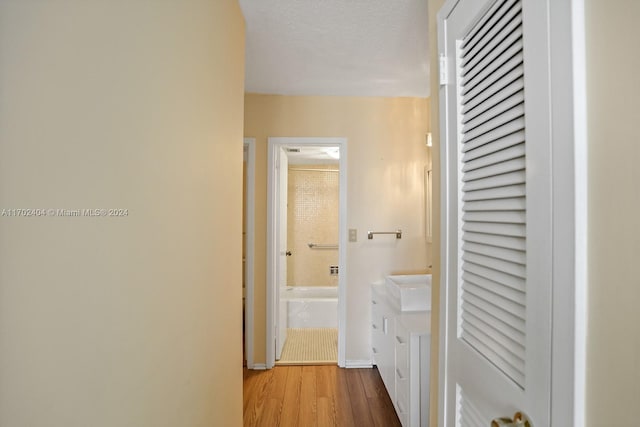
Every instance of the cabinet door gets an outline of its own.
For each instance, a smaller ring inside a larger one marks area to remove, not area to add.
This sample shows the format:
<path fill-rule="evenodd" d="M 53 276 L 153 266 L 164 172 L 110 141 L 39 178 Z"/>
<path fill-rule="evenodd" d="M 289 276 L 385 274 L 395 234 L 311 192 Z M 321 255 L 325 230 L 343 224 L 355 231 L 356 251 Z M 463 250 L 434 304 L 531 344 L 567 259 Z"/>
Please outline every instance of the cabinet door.
<path fill-rule="evenodd" d="M 411 385 L 413 374 L 409 361 L 410 345 L 410 339 L 408 331 L 404 326 L 401 321 L 396 321 L 395 343 L 395 365 L 396 395 L 394 401 L 394 405 L 401 420 L 403 426 L 410 426 L 414 425 L 411 421 Z"/>
<path fill-rule="evenodd" d="M 380 365 L 380 354 L 383 344 L 382 319 L 382 315 L 380 301 L 380 297 L 375 293 L 372 298 L 371 314 L 372 316 L 371 326 L 372 358 L 374 365 Z"/>
<path fill-rule="evenodd" d="M 381 376 L 389 394 L 393 401 L 395 395 L 395 376 L 394 372 L 395 358 L 394 336 L 395 324 L 395 318 L 391 313 L 387 305 L 385 312 L 382 317 L 382 330 L 383 334 L 382 357 L 382 363 L 378 366 Z"/>
<path fill-rule="evenodd" d="M 372 352 L 373 360 L 376 365 L 387 390 L 392 399 L 395 395 L 395 384 L 393 370 L 393 366 L 395 362 L 394 346 L 393 342 L 394 320 L 391 309 L 386 302 L 386 298 L 378 292 L 374 285 L 372 289 L 371 311 L 372 317 Z"/>

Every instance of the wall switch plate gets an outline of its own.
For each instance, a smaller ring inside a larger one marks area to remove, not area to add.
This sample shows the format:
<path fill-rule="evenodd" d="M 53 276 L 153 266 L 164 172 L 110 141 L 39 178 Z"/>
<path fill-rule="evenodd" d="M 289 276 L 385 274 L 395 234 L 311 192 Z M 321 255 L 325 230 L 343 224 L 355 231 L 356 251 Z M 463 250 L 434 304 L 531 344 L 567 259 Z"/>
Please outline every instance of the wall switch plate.
<path fill-rule="evenodd" d="M 357 242 L 357 229 L 349 229 L 349 234 L 348 238 L 349 242 Z"/>

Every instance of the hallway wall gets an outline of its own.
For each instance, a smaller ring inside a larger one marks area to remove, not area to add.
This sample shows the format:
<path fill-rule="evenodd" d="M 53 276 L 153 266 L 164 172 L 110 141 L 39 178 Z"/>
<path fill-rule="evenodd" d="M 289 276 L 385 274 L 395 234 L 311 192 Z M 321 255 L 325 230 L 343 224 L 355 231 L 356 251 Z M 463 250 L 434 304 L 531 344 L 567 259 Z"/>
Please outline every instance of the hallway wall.
<path fill-rule="evenodd" d="M 246 94 L 245 99 L 245 137 L 256 137 L 256 206 L 255 325 L 255 363 L 264 363 L 266 355 L 265 342 L 266 252 L 267 137 L 288 136 L 331 137 L 346 137 L 348 157 L 348 227 L 358 229 L 358 242 L 350 243 L 347 249 L 347 303 L 348 319 L 346 358 L 353 361 L 370 361 L 370 283 L 392 273 L 423 272 L 430 263 L 425 236 L 424 195 L 424 169 L 429 161 L 429 150 L 425 144 L 425 136 L 429 129 L 428 117 L 429 113 L 428 98 L 403 98 L 313 97 Z M 392 230 L 403 229 L 402 240 L 382 236 L 370 241 L 366 238 L 367 229 Z"/>
<path fill-rule="evenodd" d="M 0 216 L 0 425 L 44 427 L 201 427 L 242 425 L 241 286 L 241 260 L 242 150 L 244 35 L 243 19 L 236 0 L 162 1 L 123 1 L 0 1 L 0 209 L 33 208 L 46 209 L 129 209 L 126 217 Z"/>
<path fill-rule="evenodd" d="M 588 137 L 589 144 L 588 185 L 588 276 L 587 393 L 587 427 L 594 427 L 638 424 L 635 409 L 640 391 L 640 309 L 640 282 L 637 265 L 640 254 L 640 191 L 638 191 L 640 150 L 637 121 L 640 104 L 640 87 L 637 83 L 637 71 L 640 67 L 637 42 L 640 38 L 640 3 L 633 0 L 602 1 L 586 0 Z"/>

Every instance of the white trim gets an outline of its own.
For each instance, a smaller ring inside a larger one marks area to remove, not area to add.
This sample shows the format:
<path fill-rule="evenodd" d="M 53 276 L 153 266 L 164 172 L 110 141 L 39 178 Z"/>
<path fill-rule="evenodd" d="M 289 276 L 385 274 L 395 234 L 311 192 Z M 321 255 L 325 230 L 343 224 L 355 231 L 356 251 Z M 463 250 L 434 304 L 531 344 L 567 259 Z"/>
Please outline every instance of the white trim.
<path fill-rule="evenodd" d="M 373 364 L 371 360 L 369 359 L 362 359 L 360 360 L 346 360 L 344 367 L 350 369 L 371 368 L 373 368 Z"/>
<path fill-rule="evenodd" d="M 267 209 L 266 266 L 266 368 L 271 369 L 275 364 L 275 333 L 274 329 L 275 297 L 276 294 L 273 289 L 276 281 L 276 270 L 275 266 L 276 262 L 277 252 L 274 246 L 276 241 L 275 236 L 275 218 L 277 218 L 276 205 L 273 200 L 274 196 L 274 187 L 276 182 L 275 171 L 275 162 L 277 158 L 274 147 L 271 146 L 271 142 L 268 138 L 267 183 Z"/>
<path fill-rule="evenodd" d="M 260 363 L 255 363 L 251 369 L 256 370 L 265 370 L 267 369 L 266 364 Z"/>
<path fill-rule="evenodd" d="M 245 239 L 245 264 L 244 268 L 245 276 L 245 349 L 248 369 L 258 369 L 254 363 L 254 279 L 255 237 L 255 161 L 256 143 L 255 138 L 244 138 L 243 145 L 243 151 L 247 154 L 246 163 L 246 193 L 245 210 L 244 214 L 246 223 L 245 228 L 246 235 Z"/>
<path fill-rule="evenodd" d="M 447 357 L 449 345 L 447 332 L 451 326 L 449 324 L 447 294 L 445 286 L 448 282 L 449 260 L 448 253 L 450 249 L 448 244 L 451 240 L 447 221 L 449 217 L 450 195 L 451 190 L 450 179 L 446 179 L 448 160 L 450 156 L 448 144 L 442 144 L 441 141 L 447 141 L 451 138 L 448 136 L 447 115 L 441 112 L 449 110 L 446 93 L 447 85 L 439 85 L 439 126 L 440 132 L 439 139 L 435 142 L 440 148 L 440 169 L 441 173 L 440 180 L 440 265 L 435 267 L 440 269 L 440 280 L 438 285 L 440 289 L 439 332 L 439 339 L 438 376 L 433 375 L 432 378 L 438 378 L 438 417 L 437 426 L 445 426 L 446 416 L 449 412 L 446 397 L 448 393 L 446 374 L 448 369 Z M 459 0 L 447 0 L 437 14 L 437 42 L 439 55 L 445 53 L 446 49 L 445 41 L 441 34 L 445 34 L 446 20 L 453 11 Z M 432 75 L 436 74 L 432 70 Z"/>
<path fill-rule="evenodd" d="M 551 424 L 561 426 L 583 426 L 585 421 L 586 341 L 587 228 L 587 144 L 584 0 L 558 2 L 548 1 L 550 24 L 550 65 L 552 130 L 553 186 L 553 221 L 554 233 L 553 302 Z"/>
<path fill-rule="evenodd" d="M 574 367 L 574 426 L 582 426 L 586 424 L 586 397 L 587 345 L 586 341 L 587 331 L 587 322 L 588 244 L 588 155 L 586 73 L 586 40 L 584 0 L 572 0 L 572 35 L 573 71 L 574 148 L 575 176 L 574 186 L 575 190 L 575 298 L 574 331 L 575 346 Z M 552 404 L 561 404 L 556 401 Z"/>
<path fill-rule="evenodd" d="M 275 364 L 275 341 L 274 328 L 276 300 L 277 292 L 275 292 L 276 272 L 275 266 L 277 260 L 275 232 L 276 204 L 274 200 L 275 166 L 276 154 L 281 147 L 295 145 L 338 146 L 340 150 L 339 169 L 339 245 L 338 306 L 338 367 L 346 367 L 346 362 L 345 358 L 346 352 L 347 305 L 346 292 L 347 264 L 346 259 L 348 235 L 347 230 L 347 139 L 340 137 L 268 137 L 267 188 L 267 240 L 266 321 L 266 367 L 270 370 Z"/>

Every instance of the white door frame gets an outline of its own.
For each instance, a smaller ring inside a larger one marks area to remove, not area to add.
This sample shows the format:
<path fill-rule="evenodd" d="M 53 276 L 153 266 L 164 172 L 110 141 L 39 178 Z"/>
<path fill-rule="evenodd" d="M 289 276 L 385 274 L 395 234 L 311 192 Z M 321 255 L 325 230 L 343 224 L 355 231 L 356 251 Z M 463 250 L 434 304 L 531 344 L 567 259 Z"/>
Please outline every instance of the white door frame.
<path fill-rule="evenodd" d="M 552 287 L 551 422 L 552 426 L 583 426 L 585 421 L 586 333 L 587 231 L 587 165 L 584 0 L 546 1 L 549 20 L 550 62 L 549 77 L 550 81 L 552 158 L 551 176 L 553 188 L 553 236 L 552 240 L 553 252 Z M 445 408 L 447 360 L 447 327 L 447 308 L 448 222 L 448 155 L 447 143 L 440 144 L 441 160 L 441 262 L 438 267 L 441 273 L 440 312 L 439 402 L 438 426 L 445 427 Z M 448 0 L 438 14 L 439 34 L 443 20 L 450 15 L 459 0 Z M 440 115 L 441 141 L 447 141 L 445 117 Z M 444 86 L 440 86 L 440 103 L 444 102 Z M 443 40 L 438 39 L 439 52 L 444 51 Z"/>
<path fill-rule="evenodd" d="M 246 196 L 244 217 L 245 219 L 245 260 L 244 264 L 245 284 L 245 311 L 244 315 L 245 327 L 245 348 L 247 364 L 247 368 L 251 369 L 255 369 L 253 344 L 254 344 L 254 263 L 255 233 L 255 161 L 256 145 L 255 138 L 244 138 L 243 147 L 247 154 L 246 165 Z"/>
<path fill-rule="evenodd" d="M 275 198 L 276 172 L 276 162 L 278 150 L 284 147 L 305 145 L 316 146 L 335 146 L 339 147 L 340 156 L 339 161 L 339 256 L 338 293 L 338 366 L 345 367 L 346 327 L 346 287 L 347 267 L 346 262 L 347 236 L 347 139 L 339 137 L 268 137 L 268 144 L 267 220 L 267 292 L 266 315 L 267 319 L 266 338 L 266 368 L 270 370 L 275 364 L 275 326 L 276 300 L 278 293 L 276 279 L 276 268 L 278 255 L 276 233 L 277 205 Z"/>

